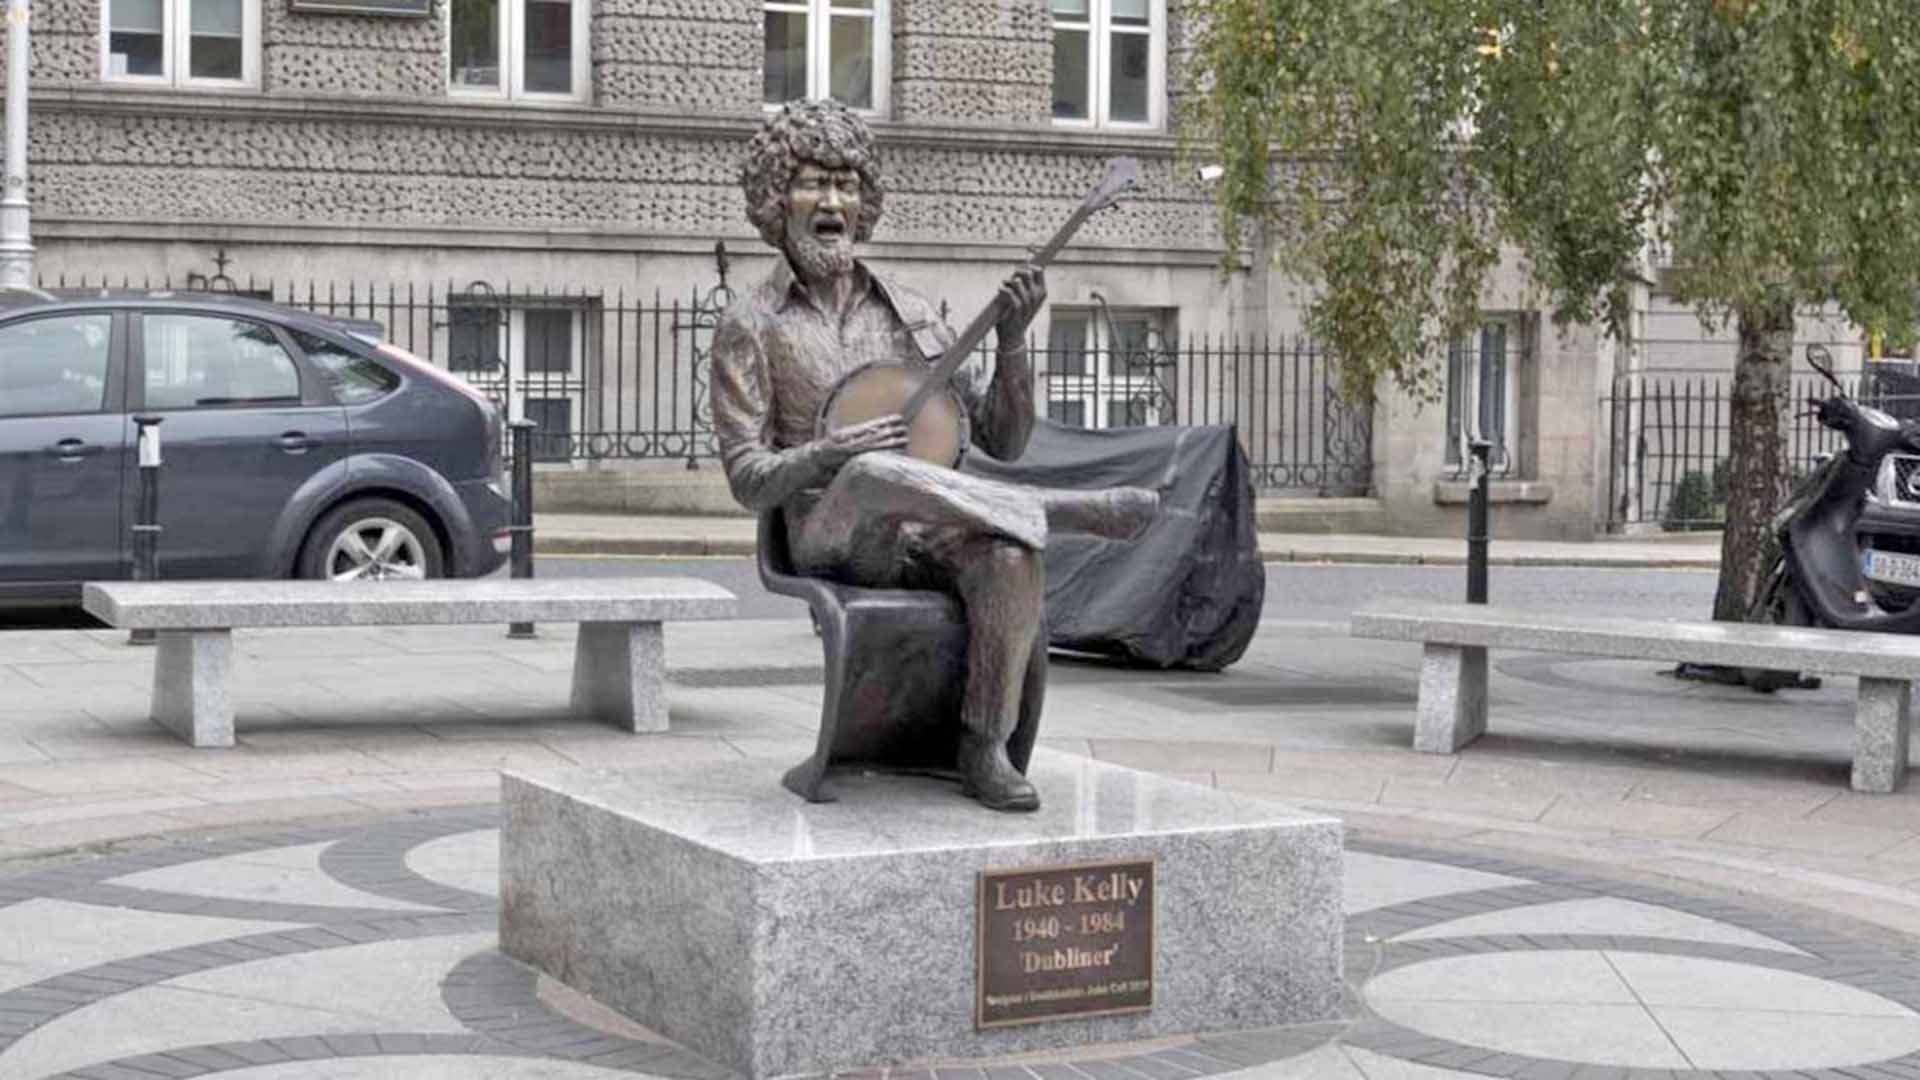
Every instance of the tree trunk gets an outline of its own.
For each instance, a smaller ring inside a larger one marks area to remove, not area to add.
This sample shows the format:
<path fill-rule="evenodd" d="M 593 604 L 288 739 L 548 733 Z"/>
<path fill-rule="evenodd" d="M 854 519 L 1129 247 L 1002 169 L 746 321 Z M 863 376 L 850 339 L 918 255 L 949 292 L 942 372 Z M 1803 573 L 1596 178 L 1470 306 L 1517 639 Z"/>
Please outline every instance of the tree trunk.
<path fill-rule="evenodd" d="M 1786 496 L 1791 479 L 1787 434 L 1791 391 L 1790 369 L 1794 334 L 1794 312 L 1789 301 L 1738 311 L 1739 353 L 1730 405 L 1728 501 L 1713 619 L 1744 622 L 1758 597 L 1775 542 L 1770 529 L 1771 520 Z"/>

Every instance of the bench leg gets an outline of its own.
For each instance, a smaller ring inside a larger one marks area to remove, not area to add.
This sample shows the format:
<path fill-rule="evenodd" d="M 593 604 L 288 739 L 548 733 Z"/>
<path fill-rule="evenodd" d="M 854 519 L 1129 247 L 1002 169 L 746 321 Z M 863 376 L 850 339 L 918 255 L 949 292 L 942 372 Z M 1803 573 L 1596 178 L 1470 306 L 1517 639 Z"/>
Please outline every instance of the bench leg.
<path fill-rule="evenodd" d="M 230 693 L 230 675 L 232 664 L 232 635 L 230 630 L 162 630 L 157 631 L 157 649 L 150 713 L 151 719 L 195 747 L 232 747 L 235 741 L 234 718 Z"/>
<path fill-rule="evenodd" d="M 1485 733 L 1487 721 L 1487 656 L 1485 647 L 1453 646 L 1428 643 L 1425 648 L 1419 686 L 1414 750 L 1432 753 L 1453 753 Z"/>
<path fill-rule="evenodd" d="M 633 732 L 663 732 L 668 730 L 668 712 L 664 690 L 664 645 L 661 623 L 628 623 L 581 622 L 577 639 L 571 699 L 573 710 Z"/>
<path fill-rule="evenodd" d="M 1910 726 L 1911 682 L 1864 677 L 1859 680 L 1851 785 L 1857 791 L 1883 793 L 1895 792 L 1903 784 L 1907 767 Z"/>

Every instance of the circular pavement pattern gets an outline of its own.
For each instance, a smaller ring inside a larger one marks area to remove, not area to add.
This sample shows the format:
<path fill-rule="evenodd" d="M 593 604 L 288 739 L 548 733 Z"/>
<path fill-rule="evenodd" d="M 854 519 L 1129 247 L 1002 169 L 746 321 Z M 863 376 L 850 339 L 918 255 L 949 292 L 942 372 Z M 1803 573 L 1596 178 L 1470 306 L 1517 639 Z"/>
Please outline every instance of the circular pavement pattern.
<path fill-rule="evenodd" d="M 181 842 L 8 876 L 0 870 L 0 1077 L 81 1080 L 216 1076 L 238 1080 L 597 1080 L 626 1075 L 722 1080 L 728 1071 L 582 1002 L 538 978 L 494 949 L 497 810 L 487 806 L 414 814 L 372 825 L 301 828 L 242 838 Z M 1761 1077 L 1773 1080 L 1920 1080 L 1920 965 L 1913 956 L 1727 904 L 1599 877 L 1391 844 L 1354 840 L 1347 855 L 1346 1015 L 1333 1022 L 938 1068 L 870 1071 L 915 1080 L 1166 1080 L 1240 1072 L 1312 1080 L 1435 1080 L 1447 1073 L 1533 1080 Z"/>

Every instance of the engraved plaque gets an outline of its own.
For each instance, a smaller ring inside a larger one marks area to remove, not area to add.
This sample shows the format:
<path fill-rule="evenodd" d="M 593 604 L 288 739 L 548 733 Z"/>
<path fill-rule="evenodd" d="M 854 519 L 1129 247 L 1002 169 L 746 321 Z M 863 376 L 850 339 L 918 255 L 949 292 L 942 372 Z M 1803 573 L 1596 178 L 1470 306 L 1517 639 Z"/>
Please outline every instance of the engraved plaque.
<path fill-rule="evenodd" d="M 986 871 L 978 875 L 976 1027 L 985 1028 L 1074 1017 L 1143 1011 L 1151 1009 L 1153 968 L 1154 861 L 1144 860 Z"/>

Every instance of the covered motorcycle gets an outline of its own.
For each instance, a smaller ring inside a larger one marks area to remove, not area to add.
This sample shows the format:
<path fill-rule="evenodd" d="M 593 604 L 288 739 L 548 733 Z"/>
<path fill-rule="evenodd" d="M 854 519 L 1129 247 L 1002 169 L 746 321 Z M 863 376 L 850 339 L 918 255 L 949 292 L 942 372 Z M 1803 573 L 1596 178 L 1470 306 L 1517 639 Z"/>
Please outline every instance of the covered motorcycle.
<path fill-rule="evenodd" d="M 1037 420 L 1025 453 L 1017 462 L 1004 463 L 976 454 L 967 459 L 966 470 L 1013 482 L 1047 487 L 1086 488 L 1127 485 L 1159 489 L 1162 513 L 1146 534 L 1128 543 L 1072 534 L 1050 537 L 1046 549 L 1047 625 L 1054 648 L 1111 656 L 1149 667 L 1220 670 L 1242 656 L 1257 628 L 1264 598 L 1265 575 L 1257 540 L 1254 500 L 1248 464 L 1230 426 L 1127 427 L 1092 430 Z"/>

